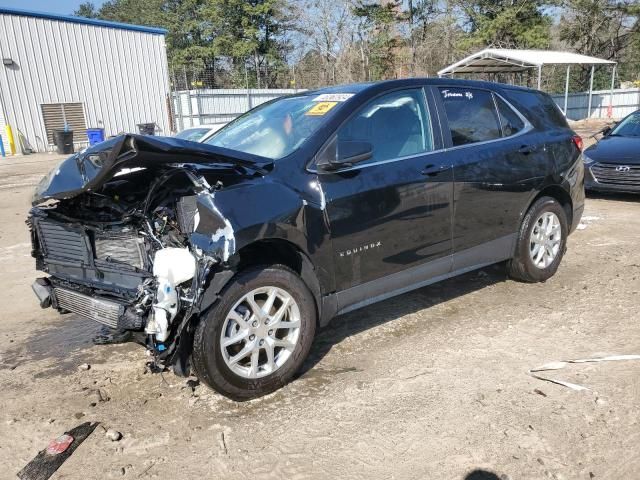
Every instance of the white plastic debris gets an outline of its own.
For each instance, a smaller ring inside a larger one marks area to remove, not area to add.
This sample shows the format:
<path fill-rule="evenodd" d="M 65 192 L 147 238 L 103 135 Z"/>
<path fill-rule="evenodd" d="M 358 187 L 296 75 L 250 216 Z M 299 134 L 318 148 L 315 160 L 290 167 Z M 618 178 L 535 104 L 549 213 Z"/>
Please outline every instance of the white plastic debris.
<path fill-rule="evenodd" d="M 565 368 L 568 364 L 591 363 L 595 363 L 611 361 L 640 360 L 640 355 L 630 354 L 632 355 L 614 355 L 603 357 L 599 357 L 551 362 L 538 367 L 533 368 L 528 371 L 528 374 L 534 378 L 552 383 L 558 384 L 577 391 L 590 390 L 586 387 L 561 380 L 557 380 L 540 376 L 535 373 L 540 372 L 558 370 Z"/>
<path fill-rule="evenodd" d="M 580 222 L 577 227 L 577 230 L 583 230 L 587 228 L 591 223 L 595 221 L 600 220 L 600 217 L 596 216 L 583 216 Z"/>
<path fill-rule="evenodd" d="M 110 428 L 106 431 L 105 435 L 109 440 L 114 441 L 112 442 L 118 441 L 122 438 L 122 434 L 118 431 L 114 429 Z"/>
<path fill-rule="evenodd" d="M 640 360 L 640 355 L 612 355 L 612 356 L 582 359 L 570 360 L 566 363 L 590 363 L 610 361 L 638 360 Z"/>

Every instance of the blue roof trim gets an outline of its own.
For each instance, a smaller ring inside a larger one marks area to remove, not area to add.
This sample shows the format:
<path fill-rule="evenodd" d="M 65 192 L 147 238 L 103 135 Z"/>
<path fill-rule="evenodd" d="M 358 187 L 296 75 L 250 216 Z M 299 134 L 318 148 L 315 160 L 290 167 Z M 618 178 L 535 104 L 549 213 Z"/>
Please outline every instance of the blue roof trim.
<path fill-rule="evenodd" d="M 162 28 L 150 27 L 102 20 L 66 15 L 48 13 L 11 8 L 0 7 L 0 14 L 4 14 L 40 18 L 80 24 L 84 24 L 103 27 L 137 31 L 146 33 L 166 35 L 168 31 Z"/>

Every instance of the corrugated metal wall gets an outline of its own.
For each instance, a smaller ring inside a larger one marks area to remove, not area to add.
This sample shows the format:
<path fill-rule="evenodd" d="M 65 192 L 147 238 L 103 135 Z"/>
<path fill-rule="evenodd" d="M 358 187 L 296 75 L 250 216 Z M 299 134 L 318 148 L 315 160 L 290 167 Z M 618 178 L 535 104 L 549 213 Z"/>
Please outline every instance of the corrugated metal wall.
<path fill-rule="evenodd" d="M 0 14 L 0 57 L 12 59 L 16 64 L 10 66 L 0 65 L 0 97 L 3 101 L 7 123 L 20 130 L 37 151 L 51 150 L 46 137 L 41 105 L 47 103 L 83 102 L 87 127 L 103 127 L 107 136 L 123 132 L 137 132 L 136 124 L 156 122 L 159 127 L 159 134 L 170 135 L 167 102 L 169 90 L 165 40 L 163 35 L 129 30 L 8 14 Z"/>
<path fill-rule="evenodd" d="M 0 136 L 2 137 L 2 141 L 4 148 L 5 154 L 9 156 L 10 149 L 9 142 L 7 136 L 5 126 L 6 124 L 4 116 L 4 111 L 2 103 L 2 99 L 0 96 Z"/>
<path fill-rule="evenodd" d="M 291 89 L 204 89 L 200 90 L 188 90 L 173 92 L 172 97 L 174 111 L 178 130 L 182 130 L 193 126 L 228 122 L 245 112 L 263 103 L 281 96 L 303 91 Z"/>
<path fill-rule="evenodd" d="M 613 97 L 610 90 L 594 91 L 592 95 L 592 101 L 591 114 L 589 118 L 608 118 L 608 111 L 611 98 L 612 112 L 611 118 L 616 119 L 620 119 L 633 112 L 640 109 L 640 89 L 635 88 L 633 89 L 619 89 L 613 90 Z M 589 96 L 588 92 L 568 94 L 567 109 L 567 118 L 574 120 L 581 120 L 588 118 L 588 106 Z M 564 109 L 564 94 L 558 94 L 551 96 L 562 111 Z"/>

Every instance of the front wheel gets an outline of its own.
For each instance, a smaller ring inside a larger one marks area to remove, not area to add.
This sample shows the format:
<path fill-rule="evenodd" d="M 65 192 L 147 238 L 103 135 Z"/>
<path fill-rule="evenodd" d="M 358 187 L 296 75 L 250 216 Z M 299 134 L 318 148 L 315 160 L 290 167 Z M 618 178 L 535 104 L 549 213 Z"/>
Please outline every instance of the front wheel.
<path fill-rule="evenodd" d="M 260 267 L 240 272 L 222 292 L 220 301 L 199 323 L 194 336 L 193 361 L 196 372 L 201 380 L 220 393 L 232 399 L 242 401 L 268 394 L 285 385 L 300 367 L 308 354 L 315 333 L 316 311 L 314 300 L 309 290 L 299 276 L 287 267 L 279 266 Z"/>
<path fill-rule="evenodd" d="M 514 279 L 526 282 L 544 282 L 555 274 L 565 253 L 568 230 L 567 216 L 562 206 L 554 199 L 550 197 L 542 197 L 533 204 L 524 217 L 518 236 L 515 254 L 508 264 L 509 275 Z"/>

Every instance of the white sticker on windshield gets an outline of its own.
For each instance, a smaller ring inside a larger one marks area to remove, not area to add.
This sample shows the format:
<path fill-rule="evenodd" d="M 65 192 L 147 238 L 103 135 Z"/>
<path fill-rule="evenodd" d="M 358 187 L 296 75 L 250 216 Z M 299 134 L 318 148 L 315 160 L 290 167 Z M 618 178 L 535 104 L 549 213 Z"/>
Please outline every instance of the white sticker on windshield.
<path fill-rule="evenodd" d="M 355 95 L 352 93 L 335 93 L 333 94 L 323 94 L 319 95 L 312 100 L 318 102 L 343 102 Z"/>

